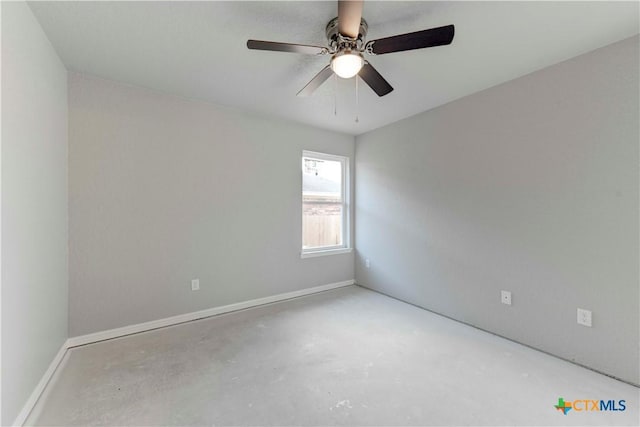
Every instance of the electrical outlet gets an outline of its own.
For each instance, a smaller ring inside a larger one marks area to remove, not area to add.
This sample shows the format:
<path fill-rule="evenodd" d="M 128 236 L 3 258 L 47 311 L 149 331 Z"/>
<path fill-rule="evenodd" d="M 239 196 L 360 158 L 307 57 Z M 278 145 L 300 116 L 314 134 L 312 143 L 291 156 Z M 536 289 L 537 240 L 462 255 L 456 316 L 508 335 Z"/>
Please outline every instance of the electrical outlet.
<path fill-rule="evenodd" d="M 196 291 L 200 289 L 200 286 L 199 279 L 193 279 L 191 282 L 191 287 L 192 291 Z"/>
<path fill-rule="evenodd" d="M 578 308 L 577 311 L 577 323 L 584 326 L 591 327 L 592 327 L 592 312 L 589 310 Z"/>
<path fill-rule="evenodd" d="M 512 300 L 511 293 L 512 292 L 503 290 L 501 292 L 501 301 L 503 304 L 510 305 L 512 304 Z"/>
<path fill-rule="evenodd" d="M 365 264 L 366 268 L 370 268 L 370 262 L 369 258 L 366 258 L 365 260 Z"/>

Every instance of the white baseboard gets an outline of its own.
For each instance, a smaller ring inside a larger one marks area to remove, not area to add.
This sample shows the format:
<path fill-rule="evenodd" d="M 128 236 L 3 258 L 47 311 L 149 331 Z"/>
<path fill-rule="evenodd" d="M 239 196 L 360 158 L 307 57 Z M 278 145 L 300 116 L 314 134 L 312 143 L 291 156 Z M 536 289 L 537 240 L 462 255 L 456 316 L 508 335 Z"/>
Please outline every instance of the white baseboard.
<path fill-rule="evenodd" d="M 281 294 L 208 309 L 157 320 L 70 338 L 65 341 L 36 387 L 12 425 L 16 426 L 22 426 L 40 398 L 64 357 L 68 349 L 74 347 L 142 332 L 226 313 L 303 296 L 338 288 L 353 285 L 356 281 L 352 279 L 347 281 L 333 283 Z"/>
<path fill-rule="evenodd" d="M 127 326 L 75 337 L 69 338 L 68 343 L 68 347 L 74 347 L 120 337 L 200 319 L 226 313 L 290 299 L 342 287 L 353 285 L 356 281 L 352 279 L 347 281 L 339 282 L 266 297 L 207 309 L 142 323 Z"/>
<path fill-rule="evenodd" d="M 62 345 L 37 385 L 24 405 L 22 409 L 12 424 L 15 426 L 22 426 L 33 409 L 64 357 L 68 348 L 68 339 Z"/>

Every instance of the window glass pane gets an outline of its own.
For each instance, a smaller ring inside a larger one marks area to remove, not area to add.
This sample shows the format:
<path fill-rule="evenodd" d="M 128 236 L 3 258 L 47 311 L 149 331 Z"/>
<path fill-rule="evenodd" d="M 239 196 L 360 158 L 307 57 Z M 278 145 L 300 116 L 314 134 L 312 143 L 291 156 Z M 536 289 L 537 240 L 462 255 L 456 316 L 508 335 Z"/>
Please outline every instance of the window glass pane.
<path fill-rule="evenodd" d="M 342 181 L 343 166 L 341 161 L 309 157 L 304 156 L 303 162 L 303 248 L 315 248 L 343 246 L 343 207 L 342 192 L 343 186 Z"/>
<path fill-rule="evenodd" d="M 308 157 L 303 157 L 303 196 L 309 198 L 313 197 L 336 201 L 341 201 L 342 194 L 342 163 L 338 161 L 316 159 Z"/>
<path fill-rule="evenodd" d="M 313 248 L 339 246 L 343 245 L 342 238 L 342 204 L 336 203 L 325 203 L 303 202 L 303 248 Z"/>

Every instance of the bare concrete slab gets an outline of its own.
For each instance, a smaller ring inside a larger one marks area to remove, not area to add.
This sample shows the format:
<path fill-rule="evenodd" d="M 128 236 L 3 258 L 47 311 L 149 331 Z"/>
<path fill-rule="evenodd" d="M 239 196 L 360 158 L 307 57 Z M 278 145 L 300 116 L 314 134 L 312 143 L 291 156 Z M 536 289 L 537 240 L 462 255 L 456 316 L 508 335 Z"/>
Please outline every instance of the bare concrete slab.
<path fill-rule="evenodd" d="M 638 388 L 371 291 L 355 286 L 72 349 L 49 389 L 28 421 L 36 425 L 298 425 L 302 426 L 341 425 L 639 425 L 640 392 Z M 625 400 L 626 411 L 570 411 L 565 415 L 554 407 L 561 396 L 565 400 Z"/>

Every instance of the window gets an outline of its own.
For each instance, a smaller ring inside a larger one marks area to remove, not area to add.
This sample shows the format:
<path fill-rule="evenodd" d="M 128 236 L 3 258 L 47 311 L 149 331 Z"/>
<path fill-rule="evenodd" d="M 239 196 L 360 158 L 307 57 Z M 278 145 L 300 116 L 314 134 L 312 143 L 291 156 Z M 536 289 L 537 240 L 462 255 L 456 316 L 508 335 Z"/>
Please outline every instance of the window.
<path fill-rule="evenodd" d="M 348 166 L 348 158 L 334 155 L 304 151 L 302 159 L 302 207 L 303 212 L 302 225 L 302 257 L 349 252 L 349 241 Z"/>

